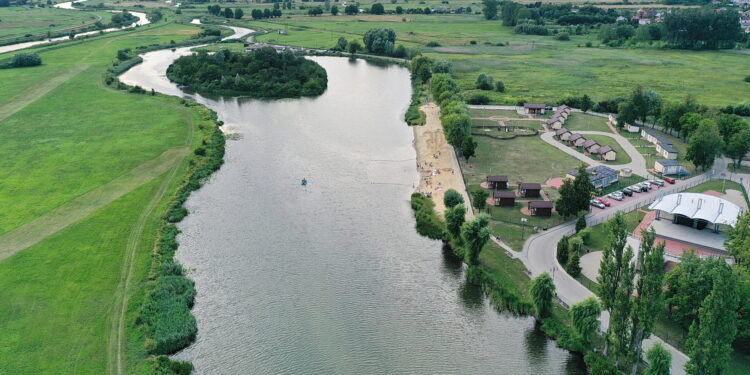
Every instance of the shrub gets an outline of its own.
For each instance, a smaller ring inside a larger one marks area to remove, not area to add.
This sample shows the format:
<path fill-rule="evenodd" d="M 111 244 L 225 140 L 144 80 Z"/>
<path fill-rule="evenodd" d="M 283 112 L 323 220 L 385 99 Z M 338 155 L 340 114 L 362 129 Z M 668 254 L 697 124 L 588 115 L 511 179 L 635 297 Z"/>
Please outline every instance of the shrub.
<path fill-rule="evenodd" d="M 433 73 L 445 73 L 449 74 L 453 73 L 454 69 L 453 63 L 443 58 L 436 58 L 433 63 L 432 69 Z"/>
<path fill-rule="evenodd" d="M 425 197 L 419 193 L 414 193 L 411 197 L 411 206 L 414 212 L 416 223 L 416 229 L 419 234 L 432 239 L 441 240 L 447 239 L 447 234 L 444 223 L 440 219 L 434 209 L 434 204 L 431 199 L 432 198 Z"/>
<path fill-rule="evenodd" d="M 471 95 L 467 101 L 469 104 L 476 105 L 484 105 L 489 103 L 490 99 L 487 95 L 479 93 L 476 93 Z"/>
<path fill-rule="evenodd" d="M 499 81 L 495 82 L 495 91 L 500 92 L 505 92 L 505 87 L 503 82 L 502 81 Z"/>
<path fill-rule="evenodd" d="M 745 77 L 744 80 L 746 82 L 750 82 L 750 75 L 749 75 Z"/>
<path fill-rule="evenodd" d="M 557 34 L 556 33 L 555 38 L 556 40 L 565 41 L 566 41 L 570 40 L 570 36 L 569 33 L 565 32 L 561 32 Z"/>
<path fill-rule="evenodd" d="M 482 90 L 492 90 L 493 88 L 493 78 L 490 76 L 483 73 L 477 77 L 476 86 L 476 88 Z"/>
<path fill-rule="evenodd" d="M 592 43 L 589 41 L 585 43 L 585 47 L 590 48 L 592 47 Z"/>
<path fill-rule="evenodd" d="M 445 206 L 451 208 L 459 204 L 460 204 L 464 203 L 464 199 L 460 193 L 453 189 L 448 189 L 450 190 L 447 190 L 444 196 L 444 202 Z"/>
<path fill-rule="evenodd" d="M 11 63 L 12 67 L 26 67 L 37 66 L 42 64 L 42 59 L 38 54 L 34 53 L 20 53 L 13 56 Z"/>
<path fill-rule="evenodd" d="M 473 40 L 472 40 L 468 43 L 471 45 L 476 45 L 477 43 L 477 41 Z"/>
<path fill-rule="evenodd" d="M 535 35 L 548 35 L 549 31 L 545 26 L 541 25 L 537 25 L 532 23 L 527 22 L 516 25 L 514 29 L 514 33 L 520 34 Z"/>

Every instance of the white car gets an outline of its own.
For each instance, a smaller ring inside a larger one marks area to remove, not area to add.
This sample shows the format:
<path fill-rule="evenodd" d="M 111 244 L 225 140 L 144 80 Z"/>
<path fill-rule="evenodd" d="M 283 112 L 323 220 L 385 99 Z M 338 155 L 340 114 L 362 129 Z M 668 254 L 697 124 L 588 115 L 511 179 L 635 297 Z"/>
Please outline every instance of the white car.
<path fill-rule="evenodd" d="M 623 200 L 624 196 L 621 192 L 615 192 L 608 194 L 608 198 L 609 197 L 618 201 L 619 201 Z"/>

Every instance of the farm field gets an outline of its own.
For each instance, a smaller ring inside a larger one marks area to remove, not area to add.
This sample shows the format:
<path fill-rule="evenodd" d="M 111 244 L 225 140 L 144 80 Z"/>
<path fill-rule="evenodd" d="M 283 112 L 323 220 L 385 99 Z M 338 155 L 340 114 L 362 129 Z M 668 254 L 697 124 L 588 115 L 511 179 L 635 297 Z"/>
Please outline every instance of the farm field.
<path fill-rule="evenodd" d="M 742 85 L 742 79 L 747 75 L 746 62 L 747 56 L 735 51 L 684 51 L 650 48 L 598 48 L 599 42 L 593 34 L 571 36 L 571 41 L 558 41 L 549 36 L 515 35 L 510 28 L 501 26 L 500 21 L 486 21 L 477 15 L 387 15 L 329 16 L 312 17 L 295 15 L 275 21 L 243 21 L 247 26 L 271 30 L 285 30 L 286 34 L 271 33 L 256 37 L 257 41 L 320 48 L 332 48 L 339 37 L 358 40 L 371 27 L 392 27 L 398 34 L 397 42 L 415 48 L 429 56 L 446 58 L 453 62 L 458 81 L 467 96 L 476 91 L 473 86 L 479 73 L 486 73 L 505 83 L 506 93 L 481 91 L 489 96 L 493 104 L 514 104 L 519 100 L 554 103 L 566 96 L 588 94 L 596 101 L 626 95 L 637 84 L 654 89 L 666 99 L 673 101 L 683 100 L 690 93 L 701 103 L 711 106 L 722 106 L 738 102 L 738 98 L 750 96 L 750 85 Z M 428 42 L 439 42 L 439 47 L 425 47 Z M 592 48 L 585 48 L 585 42 L 592 42 Z"/>
<path fill-rule="evenodd" d="M 84 26 L 88 24 L 92 24 L 98 20 L 105 24 L 108 23 L 111 17 L 111 13 L 102 11 L 92 12 L 72 12 L 68 10 L 53 8 L 0 7 L 0 44 L 5 44 L 17 38 L 28 36 L 44 36 L 48 31 L 53 33 L 60 32 L 64 32 L 72 28 Z"/>
<path fill-rule="evenodd" d="M 132 264 L 133 281 L 126 293 L 131 297 L 125 322 L 132 326 L 150 263 L 157 225 L 187 166 L 185 156 L 202 134 L 196 129 L 197 114 L 174 98 L 129 93 L 106 87 L 102 81 L 104 72 L 120 49 L 184 39 L 200 30 L 192 25 L 161 24 L 53 46 L 30 49 L 42 56 L 43 64 L 37 67 L 0 70 L 0 113 L 1 169 L 0 204 L 4 208 L 0 218 L 0 243 L 18 237 L 15 230 L 47 218 L 53 213 L 66 212 L 57 222 L 71 219 L 71 224 L 55 233 L 40 233 L 31 246 L 12 254 L 0 254 L 0 316 L 3 334 L 0 338 L 0 373 L 17 374 L 106 374 L 113 317 L 118 301 L 122 300 L 122 269 Z M 131 339 L 126 351 L 128 368 L 141 364 L 144 354 L 143 341 Z M 134 250 L 134 263 L 125 262 L 129 248 Z M 137 330 L 128 330 L 127 335 L 137 335 Z M 104 199 L 98 191 L 111 193 Z M 0 59 L 14 55 L 0 55 Z"/>

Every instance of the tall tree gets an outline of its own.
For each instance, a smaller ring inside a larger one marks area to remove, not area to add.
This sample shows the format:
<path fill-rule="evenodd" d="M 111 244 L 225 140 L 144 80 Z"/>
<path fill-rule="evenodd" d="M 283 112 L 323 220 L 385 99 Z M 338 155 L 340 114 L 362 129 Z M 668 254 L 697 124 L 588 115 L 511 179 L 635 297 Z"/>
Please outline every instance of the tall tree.
<path fill-rule="evenodd" d="M 487 200 L 490 194 L 487 190 L 483 189 L 479 189 L 474 191 L 471 193 L 472 203 L 474 207 L 479 211 L 483 210 L 487 205 Z"/>
<path fill-rule="evenodd" d="M 597 279 L 600 298 L 604 309 L 610 312 L 610 324 L 607 332 L 605 344 L 605 354 L 606 356 L 610 345 L 613 345 L 615 357 L 619 357 L 627 349 L 628 337 L 627 320 L 630 310 L 630 297 L 634 272 L 631 262 L 633 255 L 632 248 L 626 246 L 627 234 L 627 224 L 621 212 L 617 212 L 613 218 L 606 225 L 609 230 L 609 244 L 604 250 Z"/>
<path fill-rule="evenodd" d="M 729 231 L 727 239 L 725 243 L 725 249 L 733 256 L 738 267 L 743 267 L 746 271 L 750 271 L 750 211 L 744 211 L 739 217 L 736 225 Z"/>
<path fill-rule="evenodd" d="M 581 97 L 580 104 L 580 109 L 584 112 L 586 112 L 592 108 L 593 104 L 593 102 L 591 98 L 586 94 L 585 94 Z"/>
<path fill-rule="evenodd" d="M 461 233 L 461 227 L 465 221 L 466 209 L 463 204 L 459 204 L 455 206 L 447 209 L 445 215 L 446 222 L 446 226 L 453 239 L 459 242 L 461 241 L 460 235 Z"/>
<path fill-rule="evenodd" d="M 559 263 L 563 265 L 567 264 L 569 256 L 569 239 L 567 236 L 563 236 L 563 238 L 558 242 L 556 251 L 556 255 Z"/>
<path fill-rule="evenodd" d="M 657 342 L 647 351 L 646 355 L 649 365 L 647 369 L 645 370 L 644 375 L 670 375 L 671 359 L 671 353 L 665 349 L 661 343 Z"/>
<path fill-rule="evenodd" d="M 488 227 L 490 219 L 488 215 L 484 214 L 480 214 L 472 221 L 464 223 L 461 229 L 461 233 L 465 246 L 467 262 L 470 265 L 474 265 L 478 264 L 478 259 L 482 249 L 490 239 L 490 231 Z"/>
<path fill-rule="evenodd" d="M 232 9 L 227 7 L 227 8 L 224 9 L 224 16 L 227 18 L 232 18 L 234 17 Z"/>
<path fill-rule="evenodd" d="M 570 310 L 570 315 L 574 328 L 581 338 L 584 344 L 588 346 L 597 332 L 600 326 L 599 317 L 601 313 L 601 307 L 596 298 L 590 297 L 583 301 L 573 305 Z"/>
<path fill-rule="evenodd" d="M 242 19 L 244 15 L 244 11 L 240 8 L 236 8 L 234 11 L 234 18 L 237 19 Z"/>
<path fill-rule="evenodd" d="M 483 0 L 483 14 L 486 20 L 492 20 L 497 19 L 498 7 L 498 5 L 497 0 Z"/>
<path fill-rule="evenodd" d="M 556 294 L 556 289 L 552 278 L 548 272 L 544 272 L 530 282 L 530 292 L 535 309 L 539 319 L 543 319 L 550 316 L 552 312 L 553 300 Z"/>
<path fill-rule="evenodd" d="M 713 165 L 716 157 L 723 148 L 723 143 L 716 124 L 712 119 L 705 119 L 700 122 L 696 131 L 691 137 L 689 145 L 686 154 L 686 160 L 691 161 L 696 167 L 705 170 L 710 169 Z"/>
<path fill-rule="evenodd" d="M 461 144 L 461 154 L 466 160 L 468 162 L 470 157 L 476 156 L 475 152 L 478 145 L 477 141 L 474 140 L 472 136 L 466 136 Z"/>
<path fill-rule="evenodd" d="M 593 185 L 590 181 L 589 176 L 585 169 L 585 166 L 581 165 L 578 170 L 577 174 L 573 180 L 565 179 L 562 186 L 559 190 L 560 194 L 560 198 L 555 203 L 555 207 L 559 214 L 564 217 L 572 216 L 577 214 L 581 211 L 587 211 L 589 206 L 594 189 Z"/>
<path fill-rule="evenodd" d="M 733 161 L 735 167 L 739 167 L 743 158 L 750 150 L 750 128 L 745 127 L 737 133 L 730 136 L 729 140 L 726 144 L 724 153 Z"/>
<path fill-rule="evenodd" d="M 699 309 L 702 302 L 710 292 L 712 287 L 712 281 L 711 270 L 714 266 L 715 260 L 698 258 L 692 251 L 682 256 L 680 264 L 666 275 L 665 282 L 666 286 L 665 299 L 669 319 L 677 323 L 686 331 L 697 318 Z"/>
<path fill-rule="evenodd" d="M 652 332 L 655 319 L 662 307 L 662 290 L 664 275 L 664 241 L 654 246 L 656 234 L 652 227 L 651 230 L 642 230 L 642 240 L 637 262 L 637 266 L 640 272 L 640 276 L 636 282 L 635 293 L 631 315 L 631 323 L 632 327 L 630 351 L 633 355 L 631 375 L 636 375 L 641 358 L 642 343 L 644 339 L 648 338 Z"/>
<path fill-rule="evenodd" d="M 701 305 L 698 320 L 691 325 L 687 343 L 689 360 L 684 367 L 688 375 L 721 374 L 728 368 L 730 356 L 733 350 L 731 345 L 734 340 L 737 330 L 737 309 L 738 305 L 737 288 L 737 281 L 729 266 L 722 262 L 715 262 L 713 289 Z"/>

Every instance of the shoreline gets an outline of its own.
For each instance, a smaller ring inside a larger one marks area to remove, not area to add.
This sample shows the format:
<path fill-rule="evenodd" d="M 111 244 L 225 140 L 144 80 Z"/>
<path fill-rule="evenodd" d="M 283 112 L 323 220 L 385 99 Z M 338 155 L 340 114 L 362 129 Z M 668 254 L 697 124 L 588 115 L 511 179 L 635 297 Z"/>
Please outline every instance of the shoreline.
<path fill-rule="evenodd" d="M 444 192 L 449 189 L 453 189 L 459 192 L 464 198 L 464 203 L 467 208 L 466 221 L 474 219 L 474 215 L 455 151 L 451 145 L 446 140 L 440 118 L 440 110 L 437 104 L 430 102 L 419 107 L 426 115 L 425 125 L 413 126 L 414 139 L 413 143 L 416 154 L 416 167 L 419 174 L 419 182 L 414 192 L 431 195 L 435 205 L 435 211 L 444 218 L 445 208 L 443 201 Z"/>

